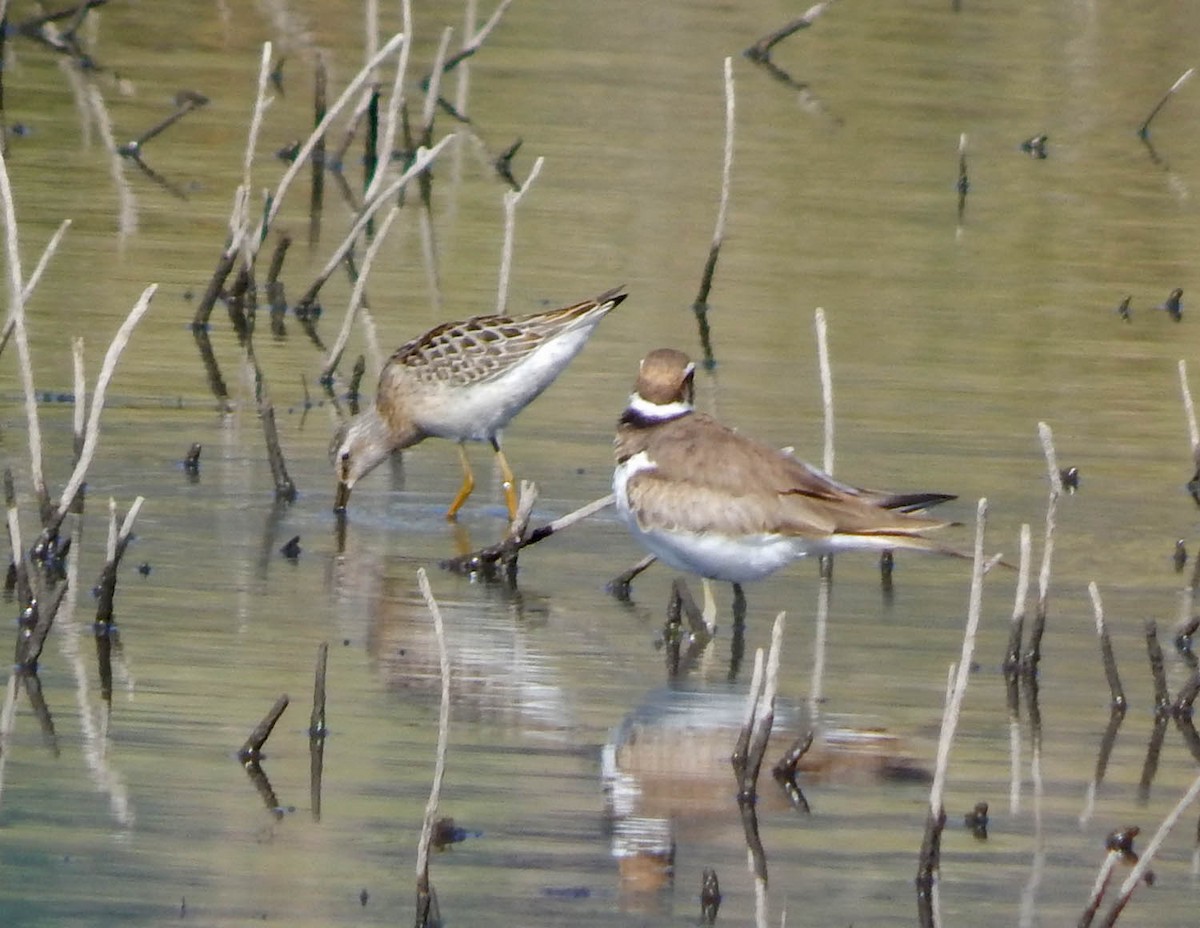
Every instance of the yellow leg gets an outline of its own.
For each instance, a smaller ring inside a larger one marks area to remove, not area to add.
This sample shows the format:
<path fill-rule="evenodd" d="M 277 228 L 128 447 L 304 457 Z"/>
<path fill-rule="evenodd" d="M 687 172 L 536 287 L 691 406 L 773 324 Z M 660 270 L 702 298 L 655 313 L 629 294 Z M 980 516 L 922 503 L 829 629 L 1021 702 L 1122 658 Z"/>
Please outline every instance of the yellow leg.
<path fill-rule="evenodd" d="M 446 515 L 447 521 L 455 521 L 459 510 L 473 491 L 475 484 L 473 473 L 463 443 L 457 444 L 464 477 L 463 482 Z"/>
<path fill-rule="evenodd" d="M 518 498 L 515 483 L 515 477 L 498 442 L 493 438 L 492 443 L 501 471 L 502 479 L 502 485 L 505 495 L 510 523 L 515 517 L 517 512 Z"/>

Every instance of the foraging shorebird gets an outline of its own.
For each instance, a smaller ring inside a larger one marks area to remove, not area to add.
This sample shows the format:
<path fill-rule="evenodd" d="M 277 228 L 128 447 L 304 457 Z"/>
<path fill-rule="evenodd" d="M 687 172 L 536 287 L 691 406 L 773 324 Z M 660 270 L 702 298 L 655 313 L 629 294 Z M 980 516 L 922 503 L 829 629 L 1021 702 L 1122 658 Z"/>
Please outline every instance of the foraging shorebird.
<path fill-rule="evenodd" d="M 951 524 L 912 513 L 955 497 L 936 493 L 896 494 L 857 488 L 840 482 L 794 456 L 747 437 L 693 410 L 693 364 L 684 352 L 658 348 L 642 360 L 634 394 L 619 421 L 615 441 L 616 464 L 613 485 L 617 508 L 640 544 L 671 567 L 709 579 L 740 583 L 762 578 L 800 557 L 854 549 L 915 549 L 954 553 L 923 537 L 928 532 Z"/>
<path fill-rule="evenodd" d="M 452 521 L 474 488 L 474 476 L 464 448 L 465 441 L 489 441 L 500 467 L 510 520 L 515 516 L 517 504 L 515 478 L 500 447 L 499 431 L 546 388 L 581 349 L 600 320 L 627 297 L 622 287 L 564 308 L 517 317 L 488 315 L 442 324 L 400 347 L 386 362 L 381 373 L 375 405 L 341 425 L 329 449 L 338 480 L 334 511 L 344 511 L 354 484 L 391 454 L 433 436 L 457 441 L 464 476 L 462 484 L 445 517 Z"/>

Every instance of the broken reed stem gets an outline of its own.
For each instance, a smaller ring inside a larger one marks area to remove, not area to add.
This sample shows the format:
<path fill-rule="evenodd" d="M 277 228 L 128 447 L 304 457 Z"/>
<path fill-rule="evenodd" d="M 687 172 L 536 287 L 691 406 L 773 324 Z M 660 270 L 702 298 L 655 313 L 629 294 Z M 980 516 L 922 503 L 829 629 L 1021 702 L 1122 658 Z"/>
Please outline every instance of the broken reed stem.
<path fill-rule="evenodd" d="M 1077 924 L 1077 928 L 1089 928 L 1100 905 L 1104 894 L 1111 879 L 1112 873 L 1117 863 L 1123 859 L 1123 853 L 1119 850 L 1108 850 L 1105 855 L 1090 894 L 1088 902 Z"/>
<path fill-rule="evenodd" d="M 543 166 L 545 159 L 539 155 L 529 174 L 519 190 L 504 192 L 503 201 L 505 218 L 504 235 L 499 273 L 497 305 L 497 313 L 504 313 L 506 307 L 515 235 L 515 219 L 516 207 L 535 181 Z"/>
<path fill-rule="evenodd" d="M 347 312 L 337 338 L 330 351 L 319 379 L 322 383 L 332 381 L 333 373 L 340 361 L 350 334 L 353 323 L 362 304 L 362 298 L 368 276 L 375 258 L 401 208 L 399 204 L 394 204 L 376 231 L 365 253 L 347 308 Z"/>
<path fill-rule="evenodd" d="M 988 507 L 986 497 L 978 501 L 974 551 L 967 620 L 960 657 L 945 708 L 937 754 L 937 760 L 930 797 L 930 813 L 936 817 L 941 811 L 950 748 L 954 737 L 967 686 L 982 606 L 982 585 L 985 568 L 983 549 Z"/>
<path fill-rule="evenodd" d="M 114 336 L 107 351 L 93 391 L 84 438 L 78 461 L 63 491 L 52 520 L 53 529 L 57 529 L 83 483 L 95 452 L 99 437 L 100 425 L 100 416 L 103 410 L 108 386 L 115 371 L 116 365 L 132 334 L 133 330 L 146 312 L 158 286 L 153 284 L 146 288 Z"/>
<path fill-rule="evenodd" d="M 614 494 L 609 494 L 604 497 L 595 500 L 576 510 L 535 529 L 524 536 L 515 548 L 508 544 L 507 540 L 462 556 L 444 561 L 439 566 L 457 572 L 466 572 L 478 570 L 493 564 L 511 549 L 513 554 L 545 539 L 613 504 L 615 500 Z M 651 556 L 647 566 L 655 560 Z"/>
<path fill-rule="evenodd" d="M 367 81 L 378 65 L 407 40 L 404 34 L 397 34 L 392 37 L 356 74 L 302 145 L 292 163 L 285 172 L 270 199 L 270 204 L 253 237 L 252 251 L 256 253 L 268 230 L 276 217 L 288 189 L 305 164 L 318 140 L 323 137 L 329 126 L 349 101 Z"/>
<path fill-rule="evenodd" d="M 1166 677 L 1163 652 L 1158 639 L 1156 622 L 1151 619 L 1146 621 L 1144 628 L 1148 654 L 1154 686 L 1154 697 L 1156 714 L 1161 714 L 1169 709 L 1171 701 Z"/>
<path fill-rule="evenodd" d="M 765 656 L 761 647 L 755 650 L 754 664 L 741 729 L 731 757 L 731 762 L 740 787 L 743 778 L 748 756 L 751 737 L 753 733 L 756 710 L 760 700 L 764 683 Z"/>
<path fill-rule="evenodd" d="M 133 525 L 144 502 L 144 496 L 135 498 L 118 531 L 116 523 L 116 503 L 112 497 L 109 501 L 110 519 L 106 561 L 94 589 L 97 600 L 96 626 L 110 626 L 113 622 L 113 606 L 120 563 L 131 539 Z"/>
<path fill-rule="evenodd" d="M 697 307 L 706 307 L 721 247 L 724 240 L 730 194 L 734 145 L 735 117 L 735 101 L 731 57 L 725 57 L 723 66 L 725 99 L 725 127 L 720 196 L 712 241 L 695 302 Z"/>
<path fill-rule="evenodd" d="M 958 175 L 956 185 L 958 196 L 957 215 L 960 226 L 964 215 L 967 196 L 969 189 L 969 180 L 967 166 L 967 133 L 961 133 L 958 148 Z"/>
<path fill-rule="evenodd" d="M 753 731 L 747 747 L 745 768 L 742 772 L 740 796 L 750 797 L 756 794 L 758 777 L 773 724 L 778 684 L 782 639 L 786 613 L 781 611 L 775 619 L 766 664 L 762 692 L 753 710 Z"/>
<path fill-rule="evenodd" d="M 1127 702 L 1118 673 L 1111 640 L 1106 626 L 1101 598 L 1097 584 L 1092 580 L 1087 587 L 1093 606 L 1097 632 L 1100 642 L 1103 664 L 1114 708 L 1126 709 Z"/>
<path fill-rule="evenodd" d="M 435 57 L 433 67 L 426 88 L 426 93 L 422 113 L 422 143 L 427 145 L 431 139 L 439 92 L 440 82 L 443 72 L 443 65 L 445 60 L 450 39 L 453 33 L 453 27 L 446 27 L 443 31 Z"/>
<path fill-rule="evenodd" d="M 1038 598 L 1034 624 L 1031 630 L 1029 645 L 1024 658 L 1025 669 L 1029 672 L 1035 672 L 1040 661 L 1040 646 L 1046 623 L 1048 594 L 1054 545 L 1058 502 L 1062 494 L 1062 482 L 1053 441 L 1052 430 L 1045 422 L 1038 422 L 1038 430 L 1046 461 L 1050 486 L 1047 504 L 1043 554 L 1038 581 Z"/>
<path fill-rule="evenodd" d="M 71 224 L 71 220 L 67 219 L 62 222 L 45 247 L 33 271 L 25 282 L 22 297 L 25 302 L 30 298 L 51 258 L 56 251 L 64 235 Z M 15 323 L 15 316 L 10 314 L 0 335 L 0 354 L 10 339 Z"/>
<path fill-rule="evenodd" d="M 442 618 L 438 604 L 434 597 L 424 568 L 418 568 L 417 574 L 420 590 L 432 617 L 438 646 L 441 681 L 441 694 L 437 748 L 435 768 L 429 797 L 426 807 L 419 844 L 416 868 L 417 882 L 417 925 L 423 925 L 427 923 L 432 891 L 429 881 L 429 852 L 445 769 L 448 739 L 450 704 L 450 666 Z"/>
<path fill-rule="evenodd" d="M 289 697 L 284 693 L 278 698 L 273 706 L 253 730 L 239 751 L 237 756 L 243 764 L 256 763 L 261 756 L 261 750 L 266 741 L 280 717 L 289 704 Z"/>
<path fill-rule="evenodd" d="M 377 149 L 383 153 L 383 169 L 377 169 L 364 194 L 364 202 L 370 202 L 378 193 L 388 174 L 386 167 L 389 163 L 394 149 L 399 119 L 399 112 L 404 100 L 403 87 L 407 71 L 411 48 L 412 21 L 411 0 L 402 0 L 402 40 L 396 69 L 383 121 L 383 136 Z"/>
<path fill-rule="evenodd" d="M 940 868 L 940 841 L 946 818 L 943 800 L 950 749 L 955 735 L 968 681 L 982 605 L 982 581 L 987 568 L 983 551 L 988 502 L 982 497 L 978 502 L 972 574 L 967 619 L 959 663 L 950 667 L 935 769 L 930 794 L 929 812 L 922 844 L 916 879 L 918 908 L 921 925 L 937 925 L 937 873 Z"/>
<path fill-rule="evenodd" d="M 1154 856 L 1167 836 L 1177 823 L 1182 814 L 1200 795 L 1200 777 L 1196 778 L 1184 795 L 1162 822 L 1137 862 L 1132 868 L 1120 888 L 1117 896 L 1101 924 L 1102 928 L 1112 928 L 1137 886 L 1142 882 Z"/>
<path fill-rule="evenodd" d="M 1182 359 L 1177 362 L 1183 403 L 1188 430 L 1190 446 L 1193 456 L 1193 462 L 1200 468 L 1200 426 L 1198 426 L 1196 410 L 1187 376 L 1187 363 Z"/>
<path fill-rule="evenodd" d="M 0 214 L 3 218 L 6 255 L 7 276 L 9 287 L 9 319 L 16 339 L 30 454 L 30 475 L 43 517 L 48 506 L 48 497 L 43 470 L 41 433 L 33 375 L 33 369 L 25 322 L 25 296 L 21 270 L 17 219 L 4 153 L 0 150 Z"/>
<path fill-rule="evenodd" d="M 72 338 L 73 383 L 73 464 L 78 462 L 83 446 L 86 424 L 86 385 L 84 359 L 84 341 L 82 337 Z"/>
<path fill-rule="evenodd" d="M 258 139 L 265 112 L 271 101 L 267 97 L 267 88 L 270 77 L 272 48 L 272 43 L 268 41 L 263 44 L 255 101 L 251 116 L 251 121 L 247 136 L 247 143 L 243 160 L 242 185 L 247 192 L 253 189 L 251 185 L 252 167 Z"/>
<path fill-rule="evenodd" d="M 1167 91 L 1154 107 L 1138 129 L 1138 135 L 1143 139 L 1148 138 L 1150 123 L 1171 97 L 1191 78 L 1195 71 L 1194 66 L 1182 74 Z"/>
<path fill-rule="evenodd" d="M 454 136 L 446 136 L 431 148 L 420 150 L 407 170 L 398 178 L 378 193 L 374 199 L 365 203 L 352 227 L 321 270 L 308 290 L 296 303 L 296 307 L 305 307 L 310 305 L 325 282 L 340 265 L 358 237 L 377 211 L 412 180 L 431 164 Z"/>
<path fill-rule="evenodd" d="M 824 416 L 824 439 L 823 470 L 832 477 L 834 469 L 834 422 L 831 365 L 828 347 L 826 318 L 823 308 L 818 307 L 815 312 L 815 325 L 817 341 L 819 369 L 822 393 L 822 405 Z"/>
<path fill-rule="evenodd" d="M 745 56 L 755 61 L 766 61 L 769 57 L 771 49 L 779 42 L 797 32 L 812 25 L 815 21 L 831 4 L 834 0 L 827 0 L 811 7 L 801 16 L 757 40 L 753 45 L 744 52 Z"/>
<path fill-rule="evenodd" d="M 813 647 L 813 667 L 811 676 L 809 702 L 810 720 L 813 725 L 818 724 L 822 702 L 824 698 L 823 685 L 828 633 L 828 621 L 832 591 L 832 555 L 824 555 L 820 558 L 815 629 Z"/>
<path fill-rule="evenodd" d="M 319 241 L 321 217 L 323 209 L 324 186 L 326 163 L 327 133 L 317 135 L 311 154 L 310 163 L 311 174 L 309 208 L 309 243 L 312 247 Z M 318 51 L 315 62 L 314 72 L 314 124 L 319 125 L 323 123 L 326 109 L 327 68 L 324 55 Z"/>
<path fill-rule="evenodd" d="M 1023 523 L 1020 531 L 1018 576 L 1011 621 L 1009 641 L 1004 663 L 1005 674 L 1014 673 L 1019 667 L 1030 575 L 1031 553 L 1031 529 L 1029 523 Z"/>
<path fill-rule="evenodd" d="M 511 4 L 512 0 L 501 0 L 494 12 L 485 23 L 458 52 L 448 58 L 441 66 L 441 73 L 447 73 L 463 61 L 476 53 L 490 34 L 498 24 L 502 16 Z M 427 87 L 433 75 L 427 75 L 422 84 Z"/>
<path fill-rule="evenodd" d="M 323 737 L 327 734 L 326 721 L 326 679 L 328 652 L 329 648 L 328 642 L 322 642 L 318 649 L 315 673 L 313 706 L 310 718 L 310 725 L 309 732 L 311 738 Z"/>
<path fill-rule="evenodd" d="M 463 59 L 461 68 L 457 68 L 454 106 L 457 113 L 462 117 L 466 117 L 469 92 L 470 74 L 470 63 Z M 474 34 L 477 20 L 477 0 L 467 0 L 464 10 L 463 35 L 468 38 Z M 464 42 L 461 51 L 466 49 L 468 42 Z"/>

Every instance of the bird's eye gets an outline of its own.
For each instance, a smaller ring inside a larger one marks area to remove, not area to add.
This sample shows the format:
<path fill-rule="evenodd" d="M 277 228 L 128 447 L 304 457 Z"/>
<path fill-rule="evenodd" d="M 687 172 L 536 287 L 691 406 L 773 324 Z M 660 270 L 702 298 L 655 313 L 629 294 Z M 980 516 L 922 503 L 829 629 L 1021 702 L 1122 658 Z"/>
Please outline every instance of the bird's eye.
<path fill-rule="evenodd" d="M 341 456 L 342 463 L 349 463 L 351 455 L 349 451 L 344 451 Z"/>

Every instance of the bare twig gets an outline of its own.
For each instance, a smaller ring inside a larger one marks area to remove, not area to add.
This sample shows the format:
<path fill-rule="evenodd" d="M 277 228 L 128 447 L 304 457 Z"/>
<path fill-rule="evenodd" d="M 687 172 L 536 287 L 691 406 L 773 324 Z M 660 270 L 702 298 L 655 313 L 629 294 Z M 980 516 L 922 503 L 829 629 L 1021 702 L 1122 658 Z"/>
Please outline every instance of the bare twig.
<path fill-rule="evenodd" d="M 823 470 L 831 476 L 834 471 L 834 419 L 831 366 L 828 345 L 826 317 L 823 308 L 818 308 L 815 312 L 815 326 L 817 338 L 818 357 L 824 417 L 824 439 Z"/>
<path fill-rule="evenodd" d="M 960 658 L 957 666 L 951 665 L 930 799 L 929 811 L 916 880 L 918 906 L 921 924 L 936 924 L 937 873 L 939 868 L 940 838 L 945 819 L 943 800 L 950 750 L 955 734 L 969 678 L 976 636 L 982 609 L 982 582 L 987 567 L 984 557 L 984 538 L 988 506 L 985 498 L 978 502 L 972 574 L 967 619 Z"/>
<path fill-rule="evenodd" d="M 367 249 L 350 298 L 344 320 L 336 340 L 330 350 L 320 377 L 321 382 L 330 381 L 345 349 L 353 323 L 362 304 L 362 298 L 368 276 L 374 261 L 400 209 L 399 205 L 393 205 L 376 232 Z"/>
<path fill-rule="evenodd" d="M 306 292 L 296 303 L 297 308 L 310 306 L 315 300 L 319 290 L 342 262 L 367 224 L 378 210 L 415 177 L 428 167 L 454 136 L 446 136 L 430 149 L 424 149 L 418 152 L 412 164 L 402 175 L 379 192 L 374 199 L 366 203 L 355 222 L 340 244 L 335 250 Z"/>
<path fill-rule="evenodd" d="M 276 702 L 266 715 L 253 730 L 238 752 L 238 759 L 244 764 L 257 764 L 262 755 L 261 751 L 264 744 L 289 702 L 288 696 L 284 694 L 278 698 Z"/>
<path fill-rule="evenodd" d="M 1144 140 L 1148 140 L 1150 123 L 1168 101 L 1193 75 L 1196 69 L 1193 67 L 1184 72 L 1173 84 L 1153 108 L 1141 125 L 1138 130 L 1139 137 Z"/>
<path fill-rule="evenodd" d="M 1019 668 L 1021 648 L 1030 575 L 1031 551 L 1031 532 L 1029 524 L 1023 522 L 1020 532 L 1019 548 L 1020 552 L 1017 585 L 1015 593 L 1013 613 L 1011 618 L 1009 642 L 1004 662 L 1005 675 L 1015 674 Z"/>
<path fill-rule="evenodd" d="M 484 25 L 470 39 L 461 49 L 442 63 L 439 72 L 444 73 L 451 71 L 459 64 L 476 53 L 490 34 L 496 27 L 503 15 L 511 4 L 512 0 L 502 0 Z M 422 86 L 428 87 L 433 77 L 432 72 L 423 79 Z"/>
<path fill-rule="evenodd" d="M 797 32 L 812 25 L 821 14 L 832 4 L 833 0 L 827 0 L 811 7 L 802 15 L 759 39 L 743 53 L 747 58 L 761 63 L 769 60 L 771 49 L 779 42 Z"/>
<path fill-rule="evenodd" d="M 506 309 L 515 235 L 515 215 L 517 206 L 537 178 L 544 164 L 544 158 L 539 156 L 519 190 L 504 192 L 503 200 L 505 219 L 504 235 L 499 273 L 497 304 L 497 313 L 503 313 Z"/>
<path fill-rule="evenodd" d="M 1100 641 L 1103 663 L 1112 700 L 1112 707 L 1123 709 L 1128 705 L 1119 676 L 1111 641 L 1104 618 L 1103 606 L 1097 584 L 1092 580 L 1087 587 L 1093 606 L 1097 633 Z"/>
<path fill-rule="evenodd" d="M 1200 794 L 1200 776 L 1191 785 L 1188 790 L 1162 822 L 1147 846 L 1121 886 L 1116 898 L 1101 924 L 1103 928 L 1111 928 L 1128 902 L 1134 890 L 1143 879 L 1152 859 L 1167 836 L 1177 823 L 1181 816 Z"/>
<path fill-rule="evenodd" d="M 1038 580 L 1038 598 L 1034 624 L 1031 630 L 1029 645 L 1023 660 L 1023 666 L 1027 673 L 1035 673 L 1040 659 L 1040 646 L 1046 623 L 1048 595 L 1056 526 L 1058 502 L 1062 494 L 1062 482 L 1050 427 L 1045 422 L 1039 422 L 1038 429 L 1047 465 L 1049 481 L 1049 491 L 1046 515 L 1043 555 Z"/>
<path fill-rule="evenodd" d="M 148 309 L 151 301 L 157 289 L 157 285 L 150 285 L 144 291 L 114 336 L 107 351 L 93 391 L 84 438 L 78 461 L 62 493 L 54 514 L 48 526 L 55 531 L 70 507 L 85 478 L 99 440 L 100 416 L 103 410 L 108 386 L 115 371 L 115 367 L 137 324 Z"/>
<path fill-rule="evenodd" d="M 614 503 L 614 495 L 608 494 L 576 510 L 537 528 L 526 534 L 515 544 L 507 538 L 499 543 L 456 558 L 442 561 L 440 567 L 458 573 L 488 572 L 507 553 L 515 553 L 541 541 L 602 510 Z"/>
<path fill-rule="evenodd" d="M 703 272 L 698 292 L 692 308 L 697 318 L 701 343 L 706 365 L 711 368 L 715 362 L 707 316 L 709 307 L 708 300 L 720 251 L 724 238 L 730 197 L 735 127 L 735 100 L 731 58 L 726 56 L 723 67 L 725 102 L 725 131 L 723 153 L 721 190 L 713 236 Z"/>
<path fill-rule="evenodd" d="M 433 619 L 436 638 L 438 643 L 441 680 L 441 694 L 437 748 L 435 767 L 429 798 L 427 802 L 418 849 L 416 869 L 417 879 L 417 913 L 416 924 L 421 927 L 430 923 L 430 913 L 436 906 L 434 892 L 429 880 L 429 852 L 445 769 L 449 727 L 450 697 L 450 666 L 442 618 L 438 604 L 433 595 L 425 570 L 418 568 L 418 581 L 420 590 Z"/>

